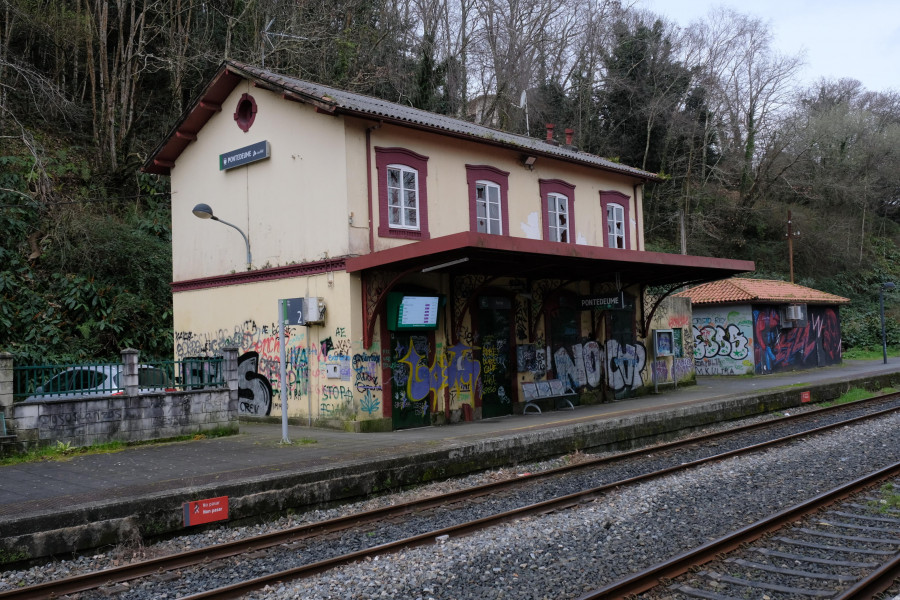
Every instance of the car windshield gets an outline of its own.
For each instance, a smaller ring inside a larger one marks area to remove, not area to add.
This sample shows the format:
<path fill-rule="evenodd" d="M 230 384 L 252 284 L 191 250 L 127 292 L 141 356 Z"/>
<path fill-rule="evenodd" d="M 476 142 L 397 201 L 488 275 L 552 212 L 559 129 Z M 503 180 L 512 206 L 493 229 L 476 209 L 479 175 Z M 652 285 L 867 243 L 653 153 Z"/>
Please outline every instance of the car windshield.
<path fill-rule="evenodd" d="M 41 391 L 46 394 L 63 393 L 74 392 L 96 388 L 102 385 L 107 378 L 106 374 L 90 369 L 71 369 L 52 378 L 41 387 Z"/>
<path fill-rule="evenodd" d="M 166 372 L 160 369 L 148 367 L 141 367 L 138 374 L 139 378 L 139 388 L 171 387 L 171 382 Z"/>

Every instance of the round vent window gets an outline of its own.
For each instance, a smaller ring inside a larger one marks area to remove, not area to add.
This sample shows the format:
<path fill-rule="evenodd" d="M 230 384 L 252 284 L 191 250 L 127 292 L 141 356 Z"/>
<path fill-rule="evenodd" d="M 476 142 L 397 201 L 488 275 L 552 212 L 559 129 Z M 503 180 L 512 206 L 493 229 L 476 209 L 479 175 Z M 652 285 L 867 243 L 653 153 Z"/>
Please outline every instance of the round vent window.
<path fill-rule="evenodd" d="M 238 102 L 237 108 L 234 114 L 234 119 L 241 130 L 245 132 L 249 130 L 255 118 L 257 111 L 257 106 L 255 100 L 251 95 L 244 93 Z"/>

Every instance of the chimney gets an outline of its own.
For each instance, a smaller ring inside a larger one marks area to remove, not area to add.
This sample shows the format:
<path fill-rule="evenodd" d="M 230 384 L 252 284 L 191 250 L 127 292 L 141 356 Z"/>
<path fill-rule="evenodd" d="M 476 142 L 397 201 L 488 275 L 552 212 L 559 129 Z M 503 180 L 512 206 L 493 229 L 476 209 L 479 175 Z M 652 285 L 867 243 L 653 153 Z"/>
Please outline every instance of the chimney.
<path fill-rule="evenodd" d="M 558 142 L 554 138 L 554 131 L 555 125 L 551 123 L 546 123 L 546 142 L 553 145 L 558 145 Z"/>
<path fill-rule="evenodd" d="M 572 146 L 573 144 L 573 138 L 574 130 L 570 128 L 566 128 L 565 131 L 566 146 Z"/>

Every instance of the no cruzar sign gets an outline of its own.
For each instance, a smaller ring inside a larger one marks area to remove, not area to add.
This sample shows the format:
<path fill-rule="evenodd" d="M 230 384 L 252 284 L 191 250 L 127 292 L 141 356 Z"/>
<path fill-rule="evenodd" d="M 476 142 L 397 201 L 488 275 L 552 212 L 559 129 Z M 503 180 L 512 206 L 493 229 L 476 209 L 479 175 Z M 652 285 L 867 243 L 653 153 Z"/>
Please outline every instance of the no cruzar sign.
<path fill-rule="evenodd" d="M 220 171 L 227 170 L 261 160 L 266 159 L 270 157 L 270 145 L 268 141 L 262 141 L 255 144 L 224 153 L 219 156 Z"/>

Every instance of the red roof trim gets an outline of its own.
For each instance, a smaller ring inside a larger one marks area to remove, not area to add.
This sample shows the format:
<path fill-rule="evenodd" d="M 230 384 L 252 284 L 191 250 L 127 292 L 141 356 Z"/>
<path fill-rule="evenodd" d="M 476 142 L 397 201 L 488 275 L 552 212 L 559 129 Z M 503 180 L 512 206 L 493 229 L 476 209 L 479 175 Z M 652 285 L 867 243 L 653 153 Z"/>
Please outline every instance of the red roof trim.
<path fill-rule="evenodd" d="M 440 253 L 470 248 L 547 255 L 562 259 L 569 258 L 616 261 L 622 263 L 646 264 L 716 269 L 729 269 L 735 271 L 754 271 L 754 263 L 750 261 L 608 248 L 575 244 L 563 244 L 542 240 L 468 232 L 461 232 L 412 244 L 405 245 L 346 259 L 346 270 L 351 273 L 379 267 L 400 261 L 434 256 L 437 263 L 441 262 Z"/>
<path fill-rule="evenodd" d="M 141 168 L 145 172 L 163 175 L 169 174 L 179 156 L 196 137 L 196 133 L 218 112 L 222 111 L 222 103 L 244 79 L 241 75 L 236 74 L 227 69 L 223 65 L 200 96 L 198 100 L 183 113 L 167 136 L 150 155 L 150 160 Z M 182 136 L 178 132 L 195 132 L 193 139 Z"/>
<path fill-rule="evenodd" d="M 341 271 L 345 270 L 345 259 L 341 258 L 258 270 L 175 282 L 171 284 L 173 293 L 253 283 L 306 276 L 323 274 L 328 272 Z"/>

